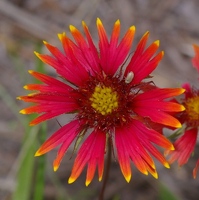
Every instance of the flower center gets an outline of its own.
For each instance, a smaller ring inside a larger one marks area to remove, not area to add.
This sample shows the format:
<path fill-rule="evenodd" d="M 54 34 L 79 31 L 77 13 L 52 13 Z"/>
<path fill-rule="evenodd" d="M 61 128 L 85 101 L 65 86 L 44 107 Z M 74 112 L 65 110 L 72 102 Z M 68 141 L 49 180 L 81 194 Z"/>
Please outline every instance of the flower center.
<path fill-rule="evenodd" d="M 136 114 L 133 110 L 133 99 L 138 93 L 140 89 L 136 87 L 130 86 L 129 83 L 132 79 L 132 74 L 126 79 L 122 79 L 119 77 L 106 76 L 103 74 L 98 74 L 96 77 L 90 76 L 89 80 L 83 85 L 74 91 L 77 95 L 77 105 L 79 106 L 78 111 L 78 116 L 77 116 L 79 120 L 84 120 L 87 127 L 94 128 L 98 128 L 106 132 L 110 132 L 116 127 L 121 127 L 127 125 L 132 119 Z"/>
<path fill-rule="evenodd" d="M 112 88 L 110 87 L 103 86 L 97 85 L 95 88 L 93 93 L 89 100 L 91 101 L 91 105 L 97 112 L 103 114 L 101 115 L 106 115 L 111 113 L 118 108 L 118 95 L 116 91 L 112 90 Z"/>
<path fill-rule="evenodd" d="M 199 120 L 199 96 L 195 96 L 197 97 L 189 98 L 185 103 L 186 111 L 191 121 L 192 120 Z"/>

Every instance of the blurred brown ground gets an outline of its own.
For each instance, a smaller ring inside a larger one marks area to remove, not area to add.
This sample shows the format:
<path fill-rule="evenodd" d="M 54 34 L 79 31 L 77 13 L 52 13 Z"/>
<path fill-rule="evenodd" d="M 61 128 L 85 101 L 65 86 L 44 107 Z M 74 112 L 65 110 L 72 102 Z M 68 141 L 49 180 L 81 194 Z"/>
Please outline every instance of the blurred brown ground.
<path fill-rule="evenodd" d="M 97 17 L 100 17 L 110 36 L 114 21 L 121 19 L 122 31 L 122 35 L 130 25 L 136 25 L 135 45 L 143 34 L 148 30 L 150 31 L 150 42 L 159 39 L 161 43 L 161 49 L 165 51 L 165 56 L 158 68 L 154 73 L 154 81 L 158 86 L 165 87 L 178 87 L 184 82 L 188 81 L 198 86 L 198 75 L 192 67 L 190 60 L 193 55 L 192 44 L 195 43 L 199 45 L 199 0 L 193 0 L 118 0 L 40 0 L 0 0 L 0 93 L 6 93 L 12 100 L 7 102 L 0 98 L 0 199 L 4 199 L 8 200 L 13 191 L 15 183 L 15 171 L 14 167 L 17 162 L 24 134 L 22 126 L 15 111 L 16 108 L 12 108 L 12 101 L 15 101 L 16 96 L 25 94 L 22 87 L 24 83 L 28 83 L 29 76 L 27 72 L 28 69 L 34 69 L 36 60 L 33 52 L 43 39 L 55 45 L 60 45 L 56 34 L 65 31 L 68 33 L 68 27 L 71 23 L 81 30 L 81 21 L 84 20 L 88 25 L 95 42 L 97 42 L 97 33 L 95 23 Z M 106 199 L 113 199 L 117 194 L 123 200 L 129 200 L 133 199 L 140 200 L 152 200 L 157 199 L 158 187 L 160 182 L 164 183 L 181 200 L 199 200 L 199 177 L 195 180 L 192 179 L 192 170 L 195 165 L 196 159 L 199 155 L 199 148 L 197 147 L 195 155 L 185 167 L 178 169 L 177 165 L 173 165 L 169 171 L 158 165 L 159 181 L 154 180 L 152 177 L 142 175 L 133 167 L 133 178 L 129 184 L 125 182 L 117 163 L 113 162 L 110 175 L 110 178 L 106 192 Z M 102 184 L 97 182 L 97 177 L 87 189 L 84 185 L 85 173 L 72 185 L 68 185 L 67 182 L 73 162 L 66 157 L 63 161 L 57 174 L 63 184 L 63 188 L 72 196 L 83 193 L 88 195 L 88 197 L 78 199 L 96 199 L 98 191 Z M 48 180 L 47 176 L 45 192 L 45 200 L 55 199 L 56 190 Z M 52 172 L 51 163 L 57 151 L 48 154 L 48 171 Z M 49 135 L 59 127 L 54 120 L 49 129 Z M 22 102 L 17 102 L 21 109 L 25 106 Z M 50 68 L 46 67 L 48 73 L 54 73 Z"/>

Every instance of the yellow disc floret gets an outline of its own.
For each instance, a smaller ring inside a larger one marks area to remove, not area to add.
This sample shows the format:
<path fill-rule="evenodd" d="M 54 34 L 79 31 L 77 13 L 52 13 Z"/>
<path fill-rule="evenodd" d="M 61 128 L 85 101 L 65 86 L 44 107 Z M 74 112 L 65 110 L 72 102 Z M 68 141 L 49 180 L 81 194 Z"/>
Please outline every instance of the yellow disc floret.
<path fill-rule="evenodd" d="M 185 105 L 186 109 L 186 111 L 190 120 L 199 120 L 199 96 L 195 96 L 197 97 L 190 98 L 186 101 Z"/>
<path fill-rule="evenodd" d="M 91 105 L 95 110 L 103 115 L 106 115 L 111 113 L 118 108 L 118 95 L 116 91 L 115 91 L 110 87 L 103 86 L 97 85 L 95 88 L 93 93 L 90 99 L 91 103 Z"/>

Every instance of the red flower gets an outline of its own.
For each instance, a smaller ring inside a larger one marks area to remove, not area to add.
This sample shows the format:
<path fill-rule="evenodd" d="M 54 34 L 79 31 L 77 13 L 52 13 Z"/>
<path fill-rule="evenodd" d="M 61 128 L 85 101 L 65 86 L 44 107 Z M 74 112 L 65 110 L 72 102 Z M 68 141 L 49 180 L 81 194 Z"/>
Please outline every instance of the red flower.
<path fill-rule="evenodd" d="M 45 84 L 30 84 L 25 86 L 25 89 L 39 91 L 30 95 L 19 97 L 23 101 L 35 103 L 36 105 L 21 110 L 21 114 L 39 113 L 40 115 L 29 124 L 34 125 L 62 114 L 75 113 L 74 120 L 62 127 L 49 138 L 40 148 L 36 153 L 36 157 L 46 153 L 59 145 L 61 145 L 54 163 L 54 170 L 57 170 L 64 155 L 73 141 L 88 135 L 79 150 L 69 179 L 69 183 L 74 182 L 79 176 L 87 164 L 88 166 L 87 171 L 86 186 L 92 181 L 97 165 L 98 167 L 99 181 L 102 177 L 104 168 L 104 157 L 107 139 L 111 141 L 116 150 L 121 170 L 126 180 L 129 182 L 131 178 L 130 159 L 142 173 L 146 174 L 151 173 L 155 178 L 157 175 L 155 165 L 151 155 L 158 159 L 165 167 L 169 167 L 168 163 L 162 155 L 153 144 L 159 145 L 161 147 L 172 150 L 174 146 L 163 135 L 152 128 L 149 124 L 156 123 L 171 126 L 176 128 L 181 127 L 181 123 L 169 114 L 171 112 L 178 112 L 185 109 L 181 104 L 164 101 L 167 99 L 183 93 L 185 89 L 168 89 L 170 88 L 160 89 L 156 88 L 152 83 L 152 81 L 144 82 L 144 78 L 150 78 L 149 74 L 155 69 L 163 56 L 163 51 L 155 55 L 159 45 L 159 41 L 153 42 L 150 46 L 146 48 L 146 44 L 150 33 L 146 32 L 140 41 L 133 55 L 129 54 L 133 41 L 135 30 L 134 26 L 130 27 L 119 43 L 120 24 L 119 20 L 115 22 L 110 40 L 107 37 L 106 32 L 100 19 L 97 19 L 97 28 L 99 36 L 99 50 L 94 44 L 86 24 L 83 21 L 83 26 L 85 37 L 73 26 L 70 26 L 70 30 L 75 42 L 68 38 L 65 33 L 58 35 L 64 50 L 64 54 L 57 48 L 45 42 L 44 43 L 52 55 L 35 54 L 45 63 L 48 64 L 54 68 L 61 78 L 61 80 L 36 72 L 30 70 L 30 74 Z"/>
<path fill-rule="evenodd" d="M 191 85 L 187 83 L 183 85 L 183 88 L 186 89 L 185 96 L 181 103 L 183 104 L 186 109 L 186 110 L 181 113 L 180 114 L 178 118 L 184 125 L 184 134 L 176 140 L 174 144 L 175 150 L 176 151 L 168 151 L 165 153 L 170 155 L 170 157 L 169 162 L 172 163 L 177 160 L 180 167 L 181 166 L 185 164 L 186 164 L 194 150 L 196 144 L 198 132 L 199 124 L 199 90 L 192 87 L 191 89 Z M 193 66 L 197 69 L 199 70 L 199 46 L 195 45 L 193 45 L 195 53 L 195 57 L 192 60 Z M 193 177 L 196 178 L 196 174 L 199 167 L 199 161 L 198 159 L 196 166 L 193 171 Z"/>
<path fill-rule="evenodd" d="M 195 68 L 199 71 L 199 46 L 195 45 L 193 45 L 194 50 L 195 52 L 195 56 L 192 60 L 192 63 Z"/>

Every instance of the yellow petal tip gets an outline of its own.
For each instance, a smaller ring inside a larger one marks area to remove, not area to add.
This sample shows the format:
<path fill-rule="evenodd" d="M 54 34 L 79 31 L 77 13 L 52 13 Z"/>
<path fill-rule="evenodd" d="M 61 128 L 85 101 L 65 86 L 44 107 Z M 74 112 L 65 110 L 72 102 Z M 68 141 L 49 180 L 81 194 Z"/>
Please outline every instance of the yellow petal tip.
<path fill-rule="evenodd" d="M 178 124 L 177 122 L 175 126 L 172 126 L 176 128 L 181 128 L 182 126 L 182 125 L 179 121 Z"/>
<path fill-rule="evenodd" d="M 100 183 L 102 180 L 102 176 L 100 176 L 98 180 L 99 180 Z"/>
<path fill-rule="evenodd" d="M 182 95 L 186 90 L 187 89 L 181 88 L 180 87 L 181 93 Z"/>
<path fill-rule="evenodd" d="M 85 184 L 87 188 L 87 186 L 92 182 L 90 180 L 86 180 Z"/>
<path fill-rule="evenodd" d="M 149 171 L 145 170 L 141 172 L 145 175 L 148 175 L 148 172 Z"/>
<path fill-rule="evenodd" d="M 62 41 L 63 37 L 67 35 L 66 34 L 64 31 L 63 33 L 59 33 L 57 34 L 60 41 Z"/>
<path fill-rule="evenodd" d="M 172 144 L 169 150 L 175 150 L 174 144 L 173 146 Z"/>
<path fill-rule="evenodd" d="M 129 183 L 131 179 L 131 174 L 127 176 L 125 176 L 125 180 Z"/>
<path fill-rule="evenodd" d="M 169 163 L 167 162 L 165 162 L 164 164 L 164 168 L 165 167 L 169 169 L 170 167 Z"/>
<path fill-rule="evenodd" d="M 156 170 L 156 167 L 154 162 L 153 162 L 149 165 L 155 170 Z"/>
<path fill-rule="evenodd" d="M 102 23 L 100 19 L 101 18 L 97 18 L 96 22 L 98 26 L 99 25 L 102 25 Z"/>
<path fill-rule="evenodd" d="M 164 51 L 162 51 L 158 54 L 160 57 L 160 59 L 162 59 L 164 55 Z"/>
<path fill-rule="evenodd" d="M 152 176 L 156 179 L 158 179 L 158 175 L 157 172 L 153 172 L 155 173 L 152 173 Z"/>
<path fill-rule="evenodd" d="M 74 182 L 75 180 L 75 179 L 70 177 L 68 180 L 68 184 L 70 184 Z"/>
<path fill-rule="evenodd" d="M 40 55 L 38 52 L 34 51 L 34 53 L 38 58 Z"/>
<path fill-rule="evenodd" d="M 34 71 L 32 70 L 28 70 L 28 73 L 32 74 Z"/>
<path fill-rule="evenodd" d="M 35 154 L 34 156 L 37 157 L 37 156 L 41 156 L 42 155 L 39 151 L 39 149 Z"/>
<path fill-rule="evenodd" d="M 27 90 L 28 88 L 28 86 L 26 85 L 22 87 Z"/>
<path fill-rule="evenodd" d="M 59 166 L 58 165 L 54 165 L 53 168 L 54 172 L 56 172 L 58 170 Z"/>
<path fill-rule="evenodd" d="M 158 179 L 158 175 L 157 172 L 154 176 L 155 179 Z"/>
<path fill-rule="evenodd" d="M 115 25 L 120 25 L 120 20 L 118 19 L 115 23 Z"/>
<path fill-rule="evenodd" d="M 69 28 L 71 32 L 75 32 L 76 30 L 75 26 L 71 25 L 70 24 Z"/>
<path fill-rule="evenodd" d="M 157 40 L 153 43 L 159 47 L 160 43 L 160 42 L 161 41 Z"/>
<path fill-rule="evenodd" d="M 135 26 L 131 26 L 129 29 L 133 32 L 135 32 L 135 28 L 136 30 Z"/>
<path fill-rule="evenodd" d="M 82 21 L 82 25 L 84 29 L 88 29 L 87 26 L 88 25 L 84 22 L 86 21 Z"/>
<path fill-rule="evenodd" d="M 184 111 L 185 109 L 185 108 L 182 104 L 181 106 L 181 111 Z"/>
<path fill-rule="evenodd" d="M 25 109 L 21 110 L 18 112 L 21 114 L 26 114 L 26 113 Z"/>
<path fill-rule="evenodd" d="M 144 35 L 142 36 L 144 37 L 148 37 L 149 35 L 149 31 L 146 31 Z"/>

